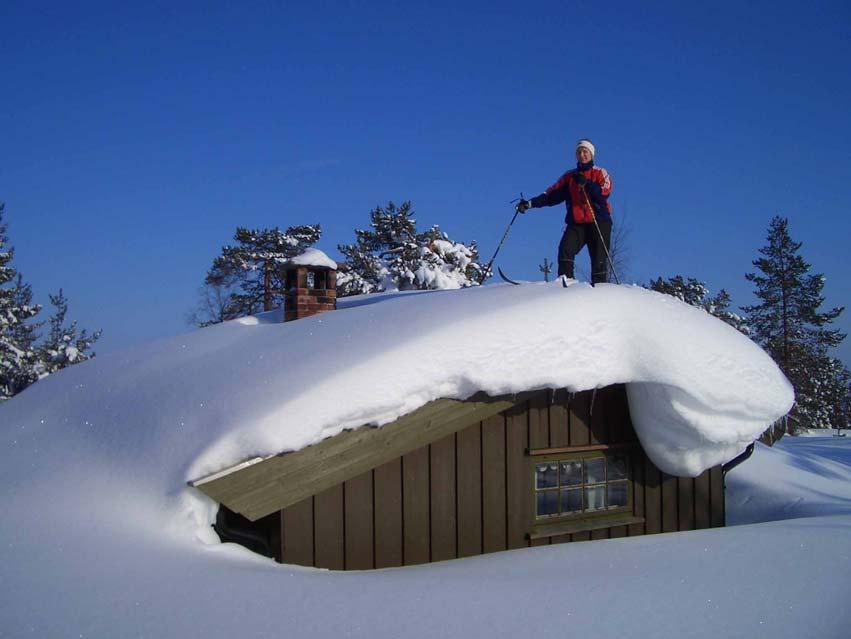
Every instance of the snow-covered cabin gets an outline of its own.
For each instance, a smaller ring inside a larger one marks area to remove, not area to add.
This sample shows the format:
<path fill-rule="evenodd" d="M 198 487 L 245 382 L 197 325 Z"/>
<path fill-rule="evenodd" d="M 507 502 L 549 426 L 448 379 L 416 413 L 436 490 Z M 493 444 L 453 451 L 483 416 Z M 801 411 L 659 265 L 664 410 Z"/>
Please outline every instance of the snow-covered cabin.
<path fill-rule="evenodd" d="M 371 295 L 338 300 L 337 310 L 285 323 L 282 309 L 213 326 L 107 354 L 51 375 L 0 406 L 0 477 L 6 514 L 2 537 L 11 584 L 31 584 L 20 592 L 42 592 L 46 586 L 27 581 L 57 574 L 59 593 L 82 593 L 75 585 L 106 569 L 135 583 L 143 573 L 151 584 L 173 579 L 200 589 L 213 575 L 234 574 L 233 565 L 218 559 L 240 555 L 220 547 L 214 526 L 246 545 L 288 562 L 345 568 L 408 564 L 534 544 L 722 524 L 720 465 L 734 458 L 792 405 L 791 386 L 769 357 L 746 337 L 701 310 L 640 287 L 574 284 L 564 289 L 559 282 L 476 287 L 462 290 Z M 259 528 L 235 525 L 221 504 Z"/>
<path fill-rule="evenodd" d="M 792 404 L 790 387 L 771 359 L 746 338 L 701 310 L 638 287 L 535 284 L 451 292 L 366 297 L 342 302 L 342 311 L 280 327 L 282 341 L 300 343 L 301 353 L 288 359 L 279 404 L 251 428 L 239 429 L 201 455 L 194 468 L 215 471 L 191 476 L 191 485 L 220 505 L 214 527 L 224 541 L 235 541 L 282 562 L 334 569 L 365 569 L 410 565 L 536 545 L 712 527 L 724 525 L 723 464 L 734 458 Z M 232 448 L 251 441 L 260 454 L 239 457 Z"/>

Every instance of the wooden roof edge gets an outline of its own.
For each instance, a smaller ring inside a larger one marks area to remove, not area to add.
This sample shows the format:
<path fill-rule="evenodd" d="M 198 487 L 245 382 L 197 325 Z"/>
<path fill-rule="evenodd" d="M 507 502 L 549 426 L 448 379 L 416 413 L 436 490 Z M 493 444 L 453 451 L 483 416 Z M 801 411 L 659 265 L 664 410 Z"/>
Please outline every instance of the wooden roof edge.
<path fill-rule="evenodd" d="M 296 450 L 289 450 L 269 455 L 249 458 L 235 464 L 194 480 L 187 481 L 188 485 L 198 488 L 204 485 L 241 472 L 257 464 L 297 453 L 320 446 L 329 440 L 351 433 L 370 428 L 382 428 L 371 423 L 367 423 L 356 427 L 344 429 L 338 433 L 328 436 L 317 442 Z M 410 413 L 406 413 L 395 420 L 385 425 L 390 425 L 416 414 L 440 410 L 443 403 L 449 401 L 456 401 L 460 402 L 468 400 L 448 400 L 444 398 L 439 398 L 421 406 Z"/>
<path fill-rule="evenodd" d="M 459 430 L 487 416 L 497 414 L 525 401 L 540 390 L 493 397 L 480 391 L 464 400 L 445 398 L 434 400 L 380 428 L 364 426 L 344 431 L 305 448 L 265 457 L 256 457 L 188 483 L 229 508 L 253 520 L 290 505 L 307 496 L 310 491 L 318 492 L 367 470 L 408 452 Z"/>
<path fill-rule="evenodd" d="M 190 480 L 186 483 L 193 487 L 198 488 L 203 485 L 244 469 L 266 460 L 273 456 L 262 457 L 258 456 L 243 461 L 215 472 L 209 475 L 203 476 L 195 480 Z"/>
<path fill-rule="evenodd" d="M 325 438 L 320 441 L 297 450 L 290 450 L 264 456 L 255 456 L 196 479 L 187 481 L 188 485 L 197 488 L 205 484 L 219 479 L 225 476 L 241 471 L 258 463 L 266 461 L 275 457 L 279 457 L 299 452 L 308 448 L 319 445 L 326 441 L 342 434 L 359 430 L 363 428 L 379 428 L 388 425 L 419 412 L 433 407 L 437 404 L 448 401 L 462 403 L 474 402 L 483 403 L 499 402 L 506 401 L 509 397 L 516 398 L 517 402 L 524 401 L 537 391 L 525 391 L 518 393 L 508 394 L 497 396 L 491 396 L 483 391 L 479 391 L 462 400 L 451 398 L 438 398 L 427 403 L 408 413 L 401 415 L 394 421 L 384 425 L 378 426 L 372 423 L 368 423 L 352 428 L 345 429 L 340 432 Z"/>

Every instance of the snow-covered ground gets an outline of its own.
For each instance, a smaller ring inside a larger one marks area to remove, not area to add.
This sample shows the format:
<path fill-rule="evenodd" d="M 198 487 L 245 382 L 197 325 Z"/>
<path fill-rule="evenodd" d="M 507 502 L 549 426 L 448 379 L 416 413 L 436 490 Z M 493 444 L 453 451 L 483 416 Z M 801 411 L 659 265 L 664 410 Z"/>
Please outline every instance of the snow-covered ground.
<path fill-rule="evenodd" d="M 728 476 L 728 497 L 733 517 L 743 520 L 808 512 L 812 517 L 700 531 L 540 547 L 416 567 L 357 573 L 339 573 L 277 565 L 230 544 L 190 548 L 161 544 L 134 533 L 133 518 L 108 526 L 89 520 L 77 501 L 67 509 L 45 515 L 22 503 L 27 495 L 7 495 L 2 530 L 0 585 L 0 637 L 423 637 L 564 637 L 568 636 L 681 638 L 686 637 L 846 638 L 851 617 L 847 603 L 851 572 L 851 443 L 846 438 L 784 439 L 773 450 L 759 444 L 754 456 Z M 144 498 L 128 486 L 121 487 L 131 515 Z M 770 500 L 770 509 L 759 505 L 764 497 Z"/>
<path fill-rule="evenodd" d="M 851 515 L 851 441 L 847 438 L 832 437 L 828 429 L 819 437 L 785 437 L 772 448 L 757 444 L 759 453 L 727 475 L 727 523 L 732 525 L 826 515 Z"/>
<path fill-rule="evenodd" d="M 848 512 L 849 438 L 795 440 L 771 450 L 763 448 L 730 476 L 730 517 L 743 522 L 804 513 L 808 518 L 688 533 L 543 547 L 411 568 L 341 574 L 274 564 L 237 546 L 218 544 L 209 526 L 216 506 L 185 482 L 250 457 L 302 447 L 349 426 L 388 421 L 437 397 L 465 397 L 480 389 L 495 394 L 547 387 L 587 388 L 626 382 L 633 419 L 643 443 L 658 464 L 693 472 L 731 457 L 792 402 L 787 382 L 761 350 L 725 324 L 672 298 L 633 287 L 575 285 L 564 289 L 557 283 L 346 300 L 341 311 L 283 325 L 268 317 L 232 322 L 86 362 L 41 381 L 0 408 L 0 637 L 104 637 L 361 636 L 365 637 L 558 636 L 587 633 L 597 637 L 648 636 L 839 637 L 850 619 L 839 605 L 849 579 L 851 516 Z"/>

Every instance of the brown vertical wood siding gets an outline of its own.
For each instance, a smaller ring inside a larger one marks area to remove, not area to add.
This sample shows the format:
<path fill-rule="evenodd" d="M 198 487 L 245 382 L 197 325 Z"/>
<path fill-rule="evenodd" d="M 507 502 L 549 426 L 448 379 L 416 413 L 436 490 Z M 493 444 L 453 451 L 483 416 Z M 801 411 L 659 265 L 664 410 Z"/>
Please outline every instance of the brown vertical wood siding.
<path fill-rule="evenodd" d="M 528 449 L 551 448 L 550 428 L 549 423 L 549 393 L 542 393 L 537 395 L 528 402 Z M 530 541 L 531 547 L 551 544 L 551 538 L 542 538 Z M 532 517 L 534 513 L 530 512 L 528 516 Z M 529 488 L 527 483 L 526 490 L 528 494 Z"/>
<path fill-rule="evenodd" d="M 482 469 L 482 428 L 480 423 L 457 433 L 456 441 L 457 487 L 457 532 L 458 556 L 463 557 L 477 555 L 482 553 L 483 534 L 482 530 L 483 512 Z"/>
<path fill-rule="evenodd" d="M 334 569 L 365 569 L 417 564 L 528 546 L 724 526 L 723 477 L 719 466 L 693 479 L 672 477 L 658 470 L 637 445 L 631 458 L 633 513 L 645 522 L 529 540 L 533 516 L 532 465 L 529 450 L 602 444 L 624 444 L 638 441 L 630 422 L 624 386 L 617 385 L 593 392 L 541 391 L 526 402 L 325 491 L 281 511 L 281 558 L 283 562 Z"/>
<path fill-rule="evenodd" d="M 430 466 L 429 461 L 431 446 L 425 446 L 402 457 L 403 481 L 403 564 L 408 565 L 430 562 Z"/>
<path fill-rule="evenodd" d="M 437 561 L 456 558 L 458 554 L 457 549 L 457 520 L 456 435 L 454 434 L 431 444 L 430 464 L 430 502 L 431 506 L 430 521 L 431 561 Z"/>
<path fill-rule="evenodd" d="M 526 453 L 528 446 L 528 406 L 518 405 L 505 412 L 506 418 L 506 496 L 507 544 L 509 549 L 529 547 L 528 533 L 531 519 L 531 475 L 529 471 L 529 460 Z"/>
<path fill-rule="evenodd" d="M 482 476 L 483 480 L 482 493 L 483 521 L 483 553 L 506 550 L 506 477 L 505 454 L 505 415 L 498 415 L 485 420 L 481 423 L 482 435 Z"/>
<path fill-rule="evenodd" d="M 314 528 L 313 521 L 313 497 L 302 501 L 281 511 L 281 526 L 282 530 L 281 539 L 281 550 L 282 562 L 310 566 L 314 566 L 313 533 Z"/>
<path fill-rule="evenodd" d="M 343 483 L 318 494 L 314 497 L 314 551 L 315 563 L 317 567 L 335 570 L 342 570 L 345 565 L 344 549 L 345 545 L 344 538 L 345 533 L 344 524 L 344 506 Z"/>
<path fill-rule="evenodd" d="M 396 567 L 403 565 L 403 537 L 402 486 L 402 459 L 399 459 L 386 463 L 372 471 L 374 490 L 374 525 L 375 529 L 374 548 L 374 560 L 376 568 Z"/>
<path fill-rule="evenodd" d="M 360 475 L 344 483 L 344 517 L 345 565 L 346 570 L 361 570 L 373 568 L 375 564 L 374 555 L 374 540 L 375 536 L 374 519 L 373 473 L 369 472 Z"/>

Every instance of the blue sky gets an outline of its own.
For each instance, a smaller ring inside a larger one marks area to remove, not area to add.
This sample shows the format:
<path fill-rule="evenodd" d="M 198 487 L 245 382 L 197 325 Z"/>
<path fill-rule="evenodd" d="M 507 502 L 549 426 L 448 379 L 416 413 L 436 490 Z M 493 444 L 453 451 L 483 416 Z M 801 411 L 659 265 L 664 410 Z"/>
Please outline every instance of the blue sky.
<path fill-rule="evenodd" d="M 389 200 L 412 199 L 421 227 L 437 223 L 457 241 L 477 240 L 484 258 L 490 257 L 512 214 L 510 199 L 537 194 L 573 165 L 574 141 L 587 135 L 598 146 L 597 162 L 613 174 L 615 222 L 628 228 L 628 282 L 681 273 L 730 291 L 736 304 L 751 303 L 751 285 L 744 280 L 774 214 L 785 215 L 806 259 L 827 276 L 827 305 L 844 305 L 851 296 L 847 251 L 851 230 L 851 82 L 851 10 L 847 3 L 615 3 L 259 3 L 3 3 L 1 7 L 0 191 L 18 266 L 41 302 L 62 286 L 82 327 L 105 329 L 99 352 L 183 331 L 209 263 L 237 226 L 262 227 L 321 222 L 325 233 L 320 247 L 336 258 L 336 244 L 353 240 L 353 228 L 366 226 L 370 209 Z M 555 206 L 522 217 L 497 261 L 514 278 L 539 279 L 542 259 L 554 260 L 564 209 Z M 851 339 L 837 353 L 851 364 Z M 838 325 L 851 330 L 851 310 Z"/>

